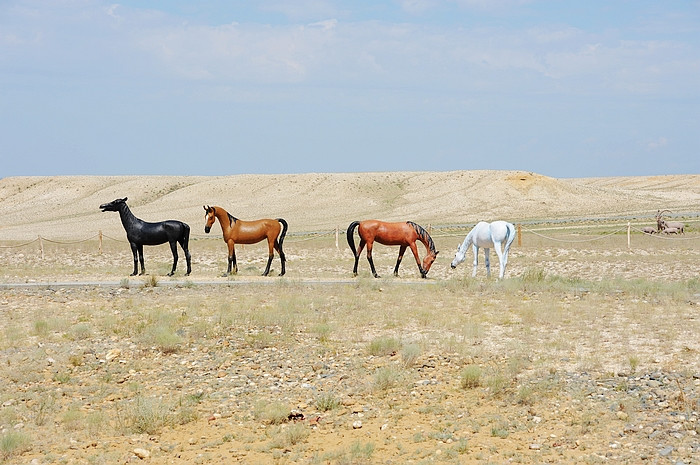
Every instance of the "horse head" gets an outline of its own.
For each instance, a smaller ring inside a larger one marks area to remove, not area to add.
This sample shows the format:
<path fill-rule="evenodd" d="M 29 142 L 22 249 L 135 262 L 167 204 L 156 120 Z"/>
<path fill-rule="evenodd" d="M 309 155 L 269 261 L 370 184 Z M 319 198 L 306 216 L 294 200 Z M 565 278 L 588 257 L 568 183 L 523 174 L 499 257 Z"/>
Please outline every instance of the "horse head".
<path fill-rule="evenodd" d="M 423 260 L 422 265 L 422 276 L 425 277 L 436 259 L 439 252 L 440 251 L 430 250 L 426 255 Z"/>
<path fill-rule="evenodd" d="M 99 208 L 104 212 L 109 211 L 120 211 L 121 206 L 126 203 L 127 199 L 127 197 L 126 197 L 122 199 L 116 199 L 108 203 L 101 204 Z"/>
<path fill-rule="evenodd" d="M 458 248 L 454 258 L 450 265 L 452 269 L 454 269 L 465 260 L 466 256 L 467 247 L 463 247 L 464 243 L 458 247 Z"/>
<path fill-rule="evenodd" d="M 214 207 L 207 206 L 203 206 L 204 209 L 206 213 L 205 214 L 205 218 L 206 222 L 205 227 L 205 233 L 209 233 L 216 219 L 216 211 Z"/>

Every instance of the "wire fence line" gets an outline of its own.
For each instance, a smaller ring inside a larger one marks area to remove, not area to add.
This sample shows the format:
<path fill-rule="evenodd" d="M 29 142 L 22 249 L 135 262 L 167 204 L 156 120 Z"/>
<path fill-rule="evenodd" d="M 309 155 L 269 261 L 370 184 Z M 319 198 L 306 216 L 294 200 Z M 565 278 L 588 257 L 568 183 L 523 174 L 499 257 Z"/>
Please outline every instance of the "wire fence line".
<path fill-rule="evenodd" d="M 685 241 L 700 240 L 700 235 L 694 234 L 687 235 L 683 234 L 664 234 L 660 232 L 651 234 L 631 224 L 621 225 L 617 222 L 612 224 L 553 226 L 534 228 L 524 227 L 522 223 L 518 223 L 519 234 L 526 233 L 556 242 L 567 243 L 577 243 L 596 242 L 627 231 L 628 235 L 633 231 L 654 239 L 670 241 Z M 98 239 L 100 246 L 100 252 L 103 239 L 108 239 L 115 242 L 128 243 L 127 239 L 115 238 L 100 231 L 86 238 L 74 240 L 63 240 L 53 239 L 38 235 L 35 239 L 18 244 L 6 245 L 0 245 L 0 249 L 8 249 L 21 248 L 39 242 L 43 250 L 43 242 L 59 245 L 74 245 L 88 242 Z M 345 235 L 345 228 L 336 227 L 335 229 L 310 232 L 294 232 L 287 234 L 285 243 L 298 243 L 310 241 L 322 238 L 335 236 L 337 246 L 341 235 Z M 463 237 L 475 224 L 453 225 L 428 225 L 427 229 L 433 238 L 456 237 Z M 603 228 L 616 227 L 613 231 L 583 239 L 566 239 L 541 233 L 545 231 L 558 231 L 580 229 L 588 229 L 592 227 L 599 229 Z M 199 234 L 189 236 L 196 240 L 217 240 L 219 235 L 204 235 Z M 591 218 L 586 220 L 575 220 L 571 222 L 602 222 L 607 220 Z M 455 231 L 441 233 L 436 231 Z M 545 224 L 544 220 L 541 224 Z"/>

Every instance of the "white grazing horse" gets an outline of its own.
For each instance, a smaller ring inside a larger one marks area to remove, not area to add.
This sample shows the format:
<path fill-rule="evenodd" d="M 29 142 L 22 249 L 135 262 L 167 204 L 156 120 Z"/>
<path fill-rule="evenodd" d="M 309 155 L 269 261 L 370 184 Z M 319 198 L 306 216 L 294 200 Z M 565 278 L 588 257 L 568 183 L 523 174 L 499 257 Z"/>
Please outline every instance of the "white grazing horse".
<path fill-rule="evenodd" d="M 490 249 L 494 247 L 498 256 L 500 268 L 499 278 L 503 279 L 508 259 L 508 253 L 515 236 L 515 229 L 514 225 L 505 221 L 495 221 L 491 223 L 481 221 L 468 234 L 463 242 L 459 247 L 454 259 L 450 264 L 453 269 L 465 260 L 466 253 L 470 244 L 473 244 L 474 260 L 472 277 L 476 276 L 478 261 L 478 253 L 479 247 L 484 248 L 486 271 L 490 278 Z M 503 250 L 500 248 L 504 245 Z"/>

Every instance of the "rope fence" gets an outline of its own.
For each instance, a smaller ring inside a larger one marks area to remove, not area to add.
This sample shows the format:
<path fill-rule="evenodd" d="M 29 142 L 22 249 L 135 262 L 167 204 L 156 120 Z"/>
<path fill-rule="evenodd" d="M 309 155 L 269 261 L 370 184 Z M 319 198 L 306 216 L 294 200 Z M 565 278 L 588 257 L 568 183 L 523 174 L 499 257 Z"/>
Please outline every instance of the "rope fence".
<path fill-rule="evenodd" d="M 517 245 L 522 247 L 522 234 L 527 233 L 554 242 L 576 244 L 597 242 L 626 232 L 627 242 L 627 247 L 631 248 L 632 232 L 641 234 L 645 237 L 666 241 L 687 241 L 700 240 L 700 234 L 665 234 L 658 232 L 652 234 L 637 227 L 629 222 L 625 225 L 615 224 L 607 225 L 603 224 L 572 226 L 557 226 L 533 228 L 524 227 L 521 223 L 516 224 L 517 234 Z M 44 258 L 44 242 L 59 245 L 74 245 L 98 240 L 98 252 L 102 253 L 104 239 L 122 243 L 129 243 L 126 239 L 117 238 L 104 234 L 101 230 L 85 239 L 69 240 L 62 240 L 52 239 L 39 235 L 34 239 L 19 244 L 7 245 L 0 245 L 0 249 L 19 249 L 39 242 L 42 258 Z M 345 229 L 338 226 L 334 229 L 321 231 L 293 233 L 286 235 L 285 243 L 301 243 L 334 236 L 336 249 L 340 247 L 339 237 L 345 234 Z M 474 224 L 435 226 L 429 224 L 426 229 L 433 238 L 456 237 L 464 238 Z M 597 229 L 615 227 L 614 230 L 583 239 L 573 239 L 544 234 L 542 232 L 551 231 L 572 230 L 586 228 L 590 230 L 591 226 Z M 218 235 L 192 235 L 191 238 L 196 240 L 211 239 L 220 239 Z M 591 219 L 588 221 L 605 221 L 601 220 Z M 455 232 L 436 232 L 442 230 Z"/>

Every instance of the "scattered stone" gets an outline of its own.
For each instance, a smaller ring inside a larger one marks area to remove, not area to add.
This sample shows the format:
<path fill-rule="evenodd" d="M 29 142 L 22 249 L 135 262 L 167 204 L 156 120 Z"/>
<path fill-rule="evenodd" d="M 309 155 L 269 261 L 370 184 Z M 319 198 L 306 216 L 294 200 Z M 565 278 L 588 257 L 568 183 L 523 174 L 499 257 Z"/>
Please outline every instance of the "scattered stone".
<path fill-rule="evenodd" d="M 659 455 L 661 455 L 663 457 L 669 456 L 673 451 L 675 449 L 671 446 L 667 446 L 659 450 Z"/>
<path fill-rule="evenodd" d="M 135 448 L 133 451 L 134 455 L 140 459 L 146 459 L 146 458 L 150 457 L 150 453 L 148 450 L 141 448 Z"/>
<path fill-rule="evenodd" d="M 353 430 L 354 429 L 359 429 L 363 427 L 362 421 L 358 420 L 357 420 L 352 423 Z"/>
<path fill-rule="evenodd" d="M 119 349 L 112 349 L 107 352 L 105 359 L 108 363 L 109 362 L 117 358 L 121 355 L 121 350 Z"/>
<path fill-rule="evenodd" d="M 540 450 L 541 448 L 541 444 L 535 443 L 533 443 L 529 445 L 529 449 L 532 450 Z"/>

